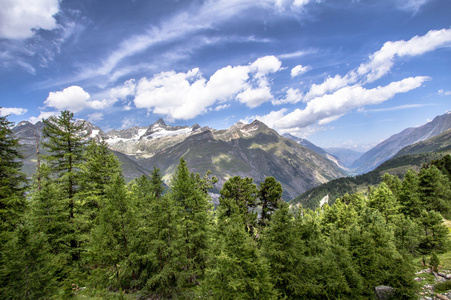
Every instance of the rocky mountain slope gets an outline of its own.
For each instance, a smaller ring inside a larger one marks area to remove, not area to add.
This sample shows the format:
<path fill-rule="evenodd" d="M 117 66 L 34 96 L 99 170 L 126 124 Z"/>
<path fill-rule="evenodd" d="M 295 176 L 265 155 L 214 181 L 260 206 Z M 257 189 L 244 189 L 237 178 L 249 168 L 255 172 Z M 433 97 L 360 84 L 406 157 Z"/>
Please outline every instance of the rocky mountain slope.
<path fill-rule="evenodd" d="M 168 183 L 181 157 L 184 157 L 192 171 L 202 174 L 209 170 L 220 180 L 216 186 L 218 191 L 227 179 L 233 176 L 251 177 L 258 183 L 268 176 L 274 176 L 284 187 L 284 198 L 288 200 L 313 187 L 333 179 L 346 175 L 337 165 L 319 154 L 288 139 L 283 137 L 259 121 L 255 121 L 250 124 L 238 123 L 225 130 L 217 130 L 197 125 L 189 126 L 171 126 L 166 124 L 161 119 L 147 127 L 134 127 L 123 130 L 115 130 L 105 133 L 99 128 L 85 121 L 87 136 L 94 139 L 104 139 L 122 163 L 125 176 L 129 179 L 148 173 L 155 166 L 161 169 L 165 181 Z M 42 123 L 38 122 L 34 125 L 26 121 L 18 124 L 13 130 L 24 146 L 24 151 L 27 157 L 25 161 L 27 173 L 31 173 L 36 162 L 36 153 L 35 142 L 42 129 Z"/>
<path fill-rule="evenodd" d="M 413 144 L 430 138 L 438 135 L 451 128 L 451 113 L 449 112 L 445 114 L 438 116 L 428 123 L 422 126 L 414 128 L 408 128 L 399 133 L 392 136 L 379 144 L 364 154 L 352 164 L 351 168 L 358 174 L 364 173 L 372 170 L 385 161 L 391 158 L 403 148 Z"/>

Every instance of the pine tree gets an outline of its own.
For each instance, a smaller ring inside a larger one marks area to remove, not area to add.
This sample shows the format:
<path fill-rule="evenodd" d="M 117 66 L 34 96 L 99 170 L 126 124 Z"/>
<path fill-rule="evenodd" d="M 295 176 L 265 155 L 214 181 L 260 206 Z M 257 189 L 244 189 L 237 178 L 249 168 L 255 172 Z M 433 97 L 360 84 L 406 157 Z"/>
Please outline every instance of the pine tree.
<path fill-rule="evenodd" d="M 397 200 L 388 186 L 383 182 L 376 188 L 372 190 L 369 196 L 368 203 L 369 207 L 377 209 L 384 217 L 387 222 L 392 222 L 394 217 L 399 211 L 399 206 Z"/>
<path fill-rule="evenodd" d="M 419 190 L 420 198 L 424 206 L 428 210 L 434 210 L 442 214 L 446 218 L 451 218 L 451 189 L 449 181 L 447 176 L 442 173 L 435 165 L 431 165 L 430 167 L 422 168 L 419 174 Z"/>
<path fill-rule="evenodd" d="M 20 218 L 23 214 L 27 205 L 24 195 L 27 182 L 25 175 L 20 170 L 22 166 L 19 140 L 15 138 L 11 128 L 13 123 L 8 121 L 6 116 L 0 116 L 0 244 L 7 240 L 6 233 L 14 230 Z"/>
<path fill-rule="evenodd" d="M 129 196 L 127 192 L 125 182 L 122 176 L 116 176 L 112 180 L 111 185 L 107 187 L 104 200 L 99 211 L 99 215 L 92 230 L 92 238 L 88 247 L 92 261 L 104 265 L 106 272 L 110 273 L 115 280 L 109 283 L 119 288 L 129 288 L 133 275 L 131 270 L 129 258 L 131 245 L 136 222 L 134 217 L 135 211 L 130 202 Z"/>
<path fill-rule="evenodd" d="M 412 218 L 418 218 L 423 210 L 423 206 L 420 200 L 419 189 L 419 180 L 416 172 L 411 169 L 409 169 L 406 173 L 404 177 L 399 195 L 400 211 L 407 216 L 409 216 Z"/>
<path fill-rule="evenodd" d="M 181 250 L 180 262 L 184 267 L 187 284 L 197 284 L 198 278 L 203 275 L 208 250 L 209 238 L 209 225 L 211 218 L 208 212 L 210 207 L 207 196 L 200 188 L 195 175 L 191 174 L 185 161 L 182 157 L 171 182 L 171 192 L 170 194 L 179 210 L 180 219 L 180 232 L 185 242 Z"/>
<path fill-rule="evenodd" d="M 241 218 L 241 223 L 245 228 L 248 233 L 253 234 L 256 227 L 257 217 L 257 213 L 253 211 L 257 204 L 257 195 L 258 191 L 256 186 L 253 182 L 253 178 L 242 178 L 238 176 L 234 176 L 224 183 L 223 187 L 220 192 L 219 218 L 227 218 L 236 213 Z"/>
<path fill-rule="evenodd" d="M 84 161 L 80 166 L 80 190 L 79 195 L 81 211 L 85 213 L 85 220 L 89 225 L 95 218 L 99 208 L 99 204 L 106 195 L 106 190 L 112 183 L 113 178 L 121 175 L 120 163 L 114 154 L 109 150 L 105 141 L 97 142 L 93 140 L 90 140 L 86 149 Z M 90 230 L 88 225 L 87 231 Z"/>
<path fill-rule="evenodd" d="M 10 237 L 12 238 L 2 247 L 2 252 L 0 274 L 0 298 L 5 299 L 48 299 L 57 292 L 56 273 L 58 269 L 53 255 L 50 251 L 45 234 L 41 232 L 36 232 L 33 227 L 28 221 L 23 221 L 17 228 Z"/>
<path fill-rule="evenodd" d="M 273 287 L 269 272 L 267 263 L 257 246 L 257 242 L 246 232 L 244 227 L 241 222 L 241 216 L 234 212 L 233 214 L 220 220 L 221 233 L 219 237 L 219 248 L 216 255 L 210 260 L 210 265 L 206 272 L 205 279 L 202 284 L 201 298 L 212 299 L 277 299 L 277 294 Z M 238 210 L 232 207 L 232 211 L 236 212 Z M 232 203 L 233 206 L 237 205 Z"/>
<path fill-rule="evenodd" d="M 259 201 L 259 205 L 261 205 L 262 212 L 259 221 L 260 226 L 265 227 L 271 221 L 271 216 L 278 207 L 282 201 L 282 195 L 283 191 L 282 186 L 279 182 L 276 181 L 274 177 L 266 177 L 264 182 L 260 183 L 258 194 Z"/>
<path fill-rule="evenodd" d="M 272 219 L 264 230 L 263 233 L 262 251 L 267 259 L 274 287 L 282 298 L 293 299 L 296 295 L 296 287 L 299 281 L 297 267 L 299 262 L 297 254 L 299 249 L 297 249 L 294 221 L 294 217 L 289 212 L 289 206 L 285 203 L 279 203 L 279 209 L 272 215 Z"/>
<path fill-rule="evenodd" d="M 61 205 L 67 210 L 70 232 L 65 234 L 69 239 L 71 260 L 74 262 L 79 262 L 81 257 L 81 237 L 79 233 L 81 224 L 77 224 L 78 220 L 75 217 L 81 207 L 77 202 L 76 195 L 79 189 L 80 173 L 81 164 L 84 162 L 85 158 L 84 154 L 86 147 L 85 135 L 83 131 L 84 127 L 84 123 L 77 124 L 72 113 L 68 111 L 62 111 L 59 117 L 53 116 L 48 119 L 43 121 L 44 125 L 43 130 L 43 146 L 48 153 L 42 157 L 47 163 L 59 187 L 62 191 Z"/>

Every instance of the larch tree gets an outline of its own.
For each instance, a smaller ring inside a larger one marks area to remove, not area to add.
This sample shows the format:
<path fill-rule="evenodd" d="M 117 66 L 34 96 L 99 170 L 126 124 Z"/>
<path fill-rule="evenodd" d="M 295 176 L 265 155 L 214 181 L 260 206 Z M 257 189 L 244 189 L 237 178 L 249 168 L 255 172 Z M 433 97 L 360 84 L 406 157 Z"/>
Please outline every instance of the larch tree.
<path fill-rule="evenodd" d="M 80 224 L 77 224 L 76 216 L 80 207 L 76 197 L 79 190 L 81 164 L 85 161 L 86 139 L 84 131 L 84 123 L 76 122 L 73 113 L 65 110 L 58 116 L 53 116 L 44 121 L 42 145 L 48 154 L 42 156 L 50 168 L 59 187 L 63 192 L 62 198 L 59 202 L 68 213 L 68 222 L 71 228 L 69 235 L 70 237 L 70 252 L 72 261 L 80 261 L 81 251 L 78 231 Z"/>
<path fill-rule="evenodd" d="M 13 123 L 8 121 L 7 116 L 0 116 L 0 245 L 8 238 L 3 234 L 13 231 L 26 208 L 27 204 L 24 194 L 27 183 L 25 175 L 21 172 L 22 162 L 21 163 L 22 156 L 18 139 L 15 138 L 11 128 Z"/>

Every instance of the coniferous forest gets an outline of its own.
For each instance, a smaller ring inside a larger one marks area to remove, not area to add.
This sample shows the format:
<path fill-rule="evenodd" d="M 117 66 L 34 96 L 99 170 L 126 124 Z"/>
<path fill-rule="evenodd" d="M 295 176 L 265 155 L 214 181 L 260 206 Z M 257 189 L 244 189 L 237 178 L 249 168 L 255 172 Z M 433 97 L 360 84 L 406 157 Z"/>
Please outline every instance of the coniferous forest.
<path fill-rule="evenodd" d="M 368 193 L 347 195 L 335 201 L 333 206 L 326 205 L 315 210 L 292 207 L 282 201 L 282 186 L 272 176 L 256 185 L 251 178 L 231 177 L 221 189 L 218 207 L 212 206 L 208 192 L 217 179 L 209 174 L 193 174 L 182 157 L 168 187 L 164 184 L 160 171 L 155 167 L 150 177 L 142 176 L 128 183 L 123 178 L 118 160 L 107 148 L 106 143 L 89 140 L 83 135 L 83 125 L 77 125 L 71 112 L 63 111 L 60 115 L 44 120 L 42 150 L 35 175 L 30 181 L 20 172 L 21 158 L 20 145 L 11 130 L 12 123 L 0 116 L 0 240 L 0 299 L 76 299 L 81 294 L 110 299 L 290 299 L 372 299 L 375 286 L 385 285 L 394 288 L 394 299 L 413 299 L 418 291 L 413 260 L 423 256 L 425 260 L 449 249 L 449 231 L 443 223 L 443 217 L 451 219 L 451 157 L 425 164 L 419 173 L 409 170 L 402 180 L 387 174 L 379 186 L 369 188 Z"/>

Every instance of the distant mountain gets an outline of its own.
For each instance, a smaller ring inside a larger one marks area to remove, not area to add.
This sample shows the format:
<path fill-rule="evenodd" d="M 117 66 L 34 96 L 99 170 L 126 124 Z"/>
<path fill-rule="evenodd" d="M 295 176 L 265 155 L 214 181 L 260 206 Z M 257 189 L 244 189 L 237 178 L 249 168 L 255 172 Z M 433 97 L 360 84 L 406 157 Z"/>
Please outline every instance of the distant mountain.
<path fill-rule="evenodd" d="M 283 134 L 284 137 L 288 138 L 293 140 L 302 146 L 306 147 L 314 151 L 319 154 L 324 155 L 328 154 L 327 153 L 324 149 L 315 145 L 309 141 L 305 139 L 301 138 L 299 138 L 290 134 Z"/>
<path fill-rule="evenodd" d="M 351 167 L 352 163 L 362 156 L 363 152 L 358 152 L 350 149 L 344 148 L 324 148 L 325 151 L 330 154 L 337 158 L 339 164 L 347 168 Z"/>
<path fill-rule="evenodd" d="M 348 177 L 344 177 L 333 180 L 309 190 L 290 201 L 292 205 L 301 204 L 305 207 L 312 208 L 317 207 L 322 199 L 328 195 L 329 200 L 329 204 L 333 203 L 336 199 L 345 195 L 346 193 L 351 194 L 357 192 L 365 192 L 370 185 L 376 185 L 380 183 L 383 175 L 386 173 L 402 178 L 409 168 L 419 171 L 423 164 L 440 159 L 446 155 L 451 153 L 451 129 L 450 129 L 439 135 L 403 148 L 392 158 L 384 162 L 374 170 L 357 176 Z"/>
<path fill-rule="evenodd" d="M 451 129 L 448 130 L 439 135 L 424 141 L 419 142 L 401 149 L 395 156 L 396 157 L 407 155 L 412 155 L 430 152 L 436 152 L 451 151 Z"/>
<path fill-rule="evenodd" d="M 372 170 L 385 161 L 391 158 L 403 148 L 405 147 L 438 135 L 451 128 L 451 113 L 446 113 L 446 114 L 438 116 L 432 121 L 420 127 L 406 129 L 399 133 L 392 136 L 379 144 L 364 154 L 352 164 L 351 168 L 353 168 L 356 173 L 364 173 Z"/>
<path fill-rule="evenodd" d="M 219 179 L 217 186 L 218 191 L 227 179 L 233 176 L 252 177 L 257 183 L 263 181 L 265 177 L 272 176 L 281 183 L 284 189 L 284 198 L 288 200 L 313 187 L 339 177 L 345 176 L 344 172 L 332 162 L 315 152 L 288 139 L 281 136 L 261 122 L 255 121 L 250 124 L 238 123 L 225 130 L 217 130 L 197 125 L 190 126 L 172 126 L 165 124 L 161 119 L 147 127 L 133 127 L 123 130 L 115 130 L 105 133 L 99 128 L 86 121 L 86 135 L 91 138 L 99 140 L 104 139 L 122 163 L 123 174 L 128 180 L 144 174 L 149 174 L 154 166 L 160 168 L 165 182 L 169 185 L 169 180 L 174 172 L 180 158 L 184 157 L 192 171 L 202 174 L 209 170 Z M 28 122 L 20 122 L 13 130 L 20 139 L 27 157 L 24 163 L 28 174 L 34 173 L 36 161 L 36 138 L 42 129 L 42 124 L 38 123 L 34 125 Z"/>

